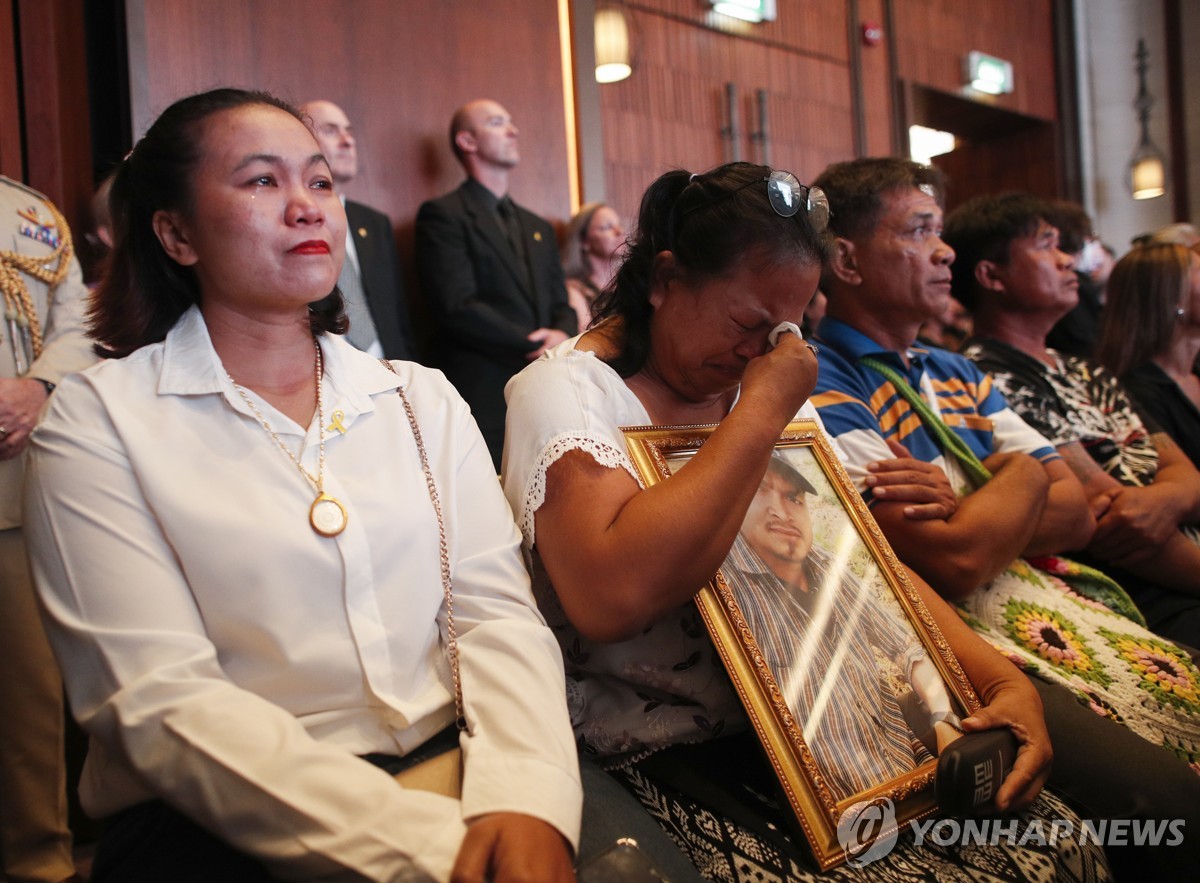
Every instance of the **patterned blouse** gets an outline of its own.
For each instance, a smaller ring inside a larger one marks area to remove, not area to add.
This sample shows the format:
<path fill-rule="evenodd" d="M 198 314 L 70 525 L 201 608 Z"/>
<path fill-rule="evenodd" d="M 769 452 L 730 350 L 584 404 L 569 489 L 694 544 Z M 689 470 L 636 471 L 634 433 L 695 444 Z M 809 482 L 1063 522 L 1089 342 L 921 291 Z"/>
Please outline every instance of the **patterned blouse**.
<path fill-rule="evenodd" d="M 997 339 L 976 338 L 968 342 L 962 353 L 993 375 L 996 383 L 1016 412 L 1057 447 L 1077 440 L 1104 471 L 1127 486 L 1144 486 L 1152 482 L 1158 468 L 1158 453 L 1150 436 L 1160 428 L 1139 413 L 1120 381 L 1103 366 L 1084 358 L 1047 351 L 1055 365 L 1051 366 Z"/>

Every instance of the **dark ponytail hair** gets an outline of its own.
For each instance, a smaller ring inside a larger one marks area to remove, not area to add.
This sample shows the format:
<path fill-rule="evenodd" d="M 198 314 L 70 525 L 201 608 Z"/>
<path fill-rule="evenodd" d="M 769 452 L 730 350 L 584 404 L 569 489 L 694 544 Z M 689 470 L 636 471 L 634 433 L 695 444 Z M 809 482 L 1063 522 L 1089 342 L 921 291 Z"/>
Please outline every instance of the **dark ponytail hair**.
<path fill-rule="evenodd" d="M 749 254 L 768 266 L 796 262 L 822 265 L 827 253 L 826 237 L 812 226 L 804 209 L 789 219 L 777 215 L 769 202 L 766 181 L 772 170 L 766 166 L 733 162 L 698 176 L 679 169 L 665 173 L 652 183 L 642 198 L 636 228 L 627 245 L 625 257 L 611 285 L 595 301 L 593 327 L 604 318 L 620 317 L 623 337 L 619 355 L 607 361 L 624 378 L 639 372 L 649 354 L 652 307 L 650 300 L 655 256 L 664 251 L 671 251 L 683 276 L 697 283 L 731 274 Z"/>
<path fill-rule="evenodd" d="M 89 325 L 96 352 L 105 357 L 122 357 L 147 344 L 161 341 L 188 308 L 199 301 L 199 288 L 193 269 L 179 265 L 166 254 L 153 229 L 153 216 L 160 210 L 188 213 L 193 209 L 192 176 L 201 159 L 202 124 L 216 113 L 257 105 L 274 107 L 304 121 L 297 109 L 268 93 L 235 89 L 217 89 L 178 100 L 162 113 L 114 173 L 109 198 L 114 243 L 103 280 L 94 295 L 89 312 Z M 345 333 L 346 323 L 341 296 L 336 290 L 309 308 L 313 332 Z"/>

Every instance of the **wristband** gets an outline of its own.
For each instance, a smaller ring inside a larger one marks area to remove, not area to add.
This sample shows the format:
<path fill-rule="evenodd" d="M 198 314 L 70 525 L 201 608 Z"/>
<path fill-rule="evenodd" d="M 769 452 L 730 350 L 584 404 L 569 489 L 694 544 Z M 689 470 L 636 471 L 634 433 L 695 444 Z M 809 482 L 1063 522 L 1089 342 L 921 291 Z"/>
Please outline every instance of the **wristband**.
<path fill-rule="evenodd" d="M 932 714 L 930 718 L 930 724 L 934 725 L 938 723 L 947 723 L 959 732 L 963 732 L 962 722 L 958 715 L 951 711 L 940 711 Z"/>

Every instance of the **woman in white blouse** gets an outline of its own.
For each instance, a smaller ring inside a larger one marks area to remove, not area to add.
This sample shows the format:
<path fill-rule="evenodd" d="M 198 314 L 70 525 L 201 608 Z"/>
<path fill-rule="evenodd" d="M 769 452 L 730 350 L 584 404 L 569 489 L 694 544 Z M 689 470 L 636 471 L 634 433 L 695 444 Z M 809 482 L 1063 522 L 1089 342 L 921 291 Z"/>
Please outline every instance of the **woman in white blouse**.
<path fill-rule="evenodd" d="M 74 712 L 92 739 L 81 791 L 89 814 L 111 818 L 96 859 L 93 880 L 440 879 L 572 879 L 570 854 L 578 836 L 581 796 L 573 739 L 562 701 L 562 666 L 555 642 L 532 603 L 515 529 L 482 439 L 464 403 L 441 375 L 409 363 L 382 364 L 342 342 L 345 322 L 335 285 L 343 258 L 346 219 L 318 145 L 294 109 L 265 94 L 220 89 L 177 102 L 159 118 L 117 171 L 111 199 L 116 237 L 110 270 L 92 309 L 92 332 L 108 361 L 62 383 L 32 448 L 26 504 L 34 571 Z M 388 772 L 431 742 L 461 745 L 465 765 L 461 800 L 400 787 Z M 466 729 L 454 731 L 459 671 Z M 457 635 L 457 666 L 447 655 Z"/>
<path fill-rule="evenodd" d="M 691 600 L 722 564 L 746 515 L 780 433 L 795 416 L 818 419 L 807 399 L 816 381 L 817 360 L 797 334 L 772 335 L 783 322 L 798 323 L 818 284 L 825 248 L 822 232 L 829 208 L 822 195 L 787 173 L 737 162 L 700 175 L 671 171 L 654 182 L 644 195 L 635 233 L 610 292 L 600 299 L 593 329 L 549 351 L 510 382 L 503 483 L 535 565 L 535 592 L 566 657 L 569 707 L 583 754 L 612 770 L 712 879 L 734 879 L 749 866 L 788 880 L 803 876 L 804 850 L 785 836 L 778 810 L 762 812 L 713 782 L 718 777 L 769 795 L 774 789 L 756 748 L 742 737 L 748 724 Z M 1015 810 L 1035 800 L 1048 774 L 1051 752 L 1037 693 L 1024 676 L 974 634 L 936 593 L 914 576 L 914 582 L 986 705 L 962 724 L 969 732 L 1010 725 L 1022 744 L 1015 768 L 998 793 L 999 806 Z M 671 479 L 643 490 L 626 452 L 621 426 L 720 423 L 701 449 Z M 953 495 L 917 462 L 903 458 L 881 468 L 879 479 L 897 499 L 912 499 L 912 517 L 944 517 Z M 959 859 L 901 847 L 889 860 L 896 874 L 916 865 L 924 876 L 978 872 L 996 858 L 975 854 Z M 1083 862 L 1096 862 L 1095 851 L 1083 851 Z M 890 873 L 883 861 L 871 871 Z"/>

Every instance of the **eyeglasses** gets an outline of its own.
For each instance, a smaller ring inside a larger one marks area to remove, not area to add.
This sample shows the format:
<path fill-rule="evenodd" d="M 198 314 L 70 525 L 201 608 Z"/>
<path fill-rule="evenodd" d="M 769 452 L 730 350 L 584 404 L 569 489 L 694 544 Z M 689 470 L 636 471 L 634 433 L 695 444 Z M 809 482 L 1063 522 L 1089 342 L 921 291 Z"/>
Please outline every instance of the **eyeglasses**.
<path fill-rule="evenodd" d="M 779 215 L 786 218 L 795 216 L 803 206 L 813 228 L 819 233 L 825 231 L 830 217 L 829 199 L 821 188 L 802 184 L 792 173 L 776 169 L 765 180 L 768 198 L 773 210 Z"/>
<path fill-rule="evenodd" d="M 760 182 L 765 182 L 769 203 L 776 214 L 785 218 L 795 217 L 803 206 L 810 224 L 817 233 L 823 232 L 827 227 L 831 213 L 827 196 L 820 187 L 801 184 L 793 173 L 781 170 L 774 170 L 766 177 L 758 178 L 704 203 L 685 210 L 680 216 L 681 219 L 692 212 L 714 204 Z"/>

